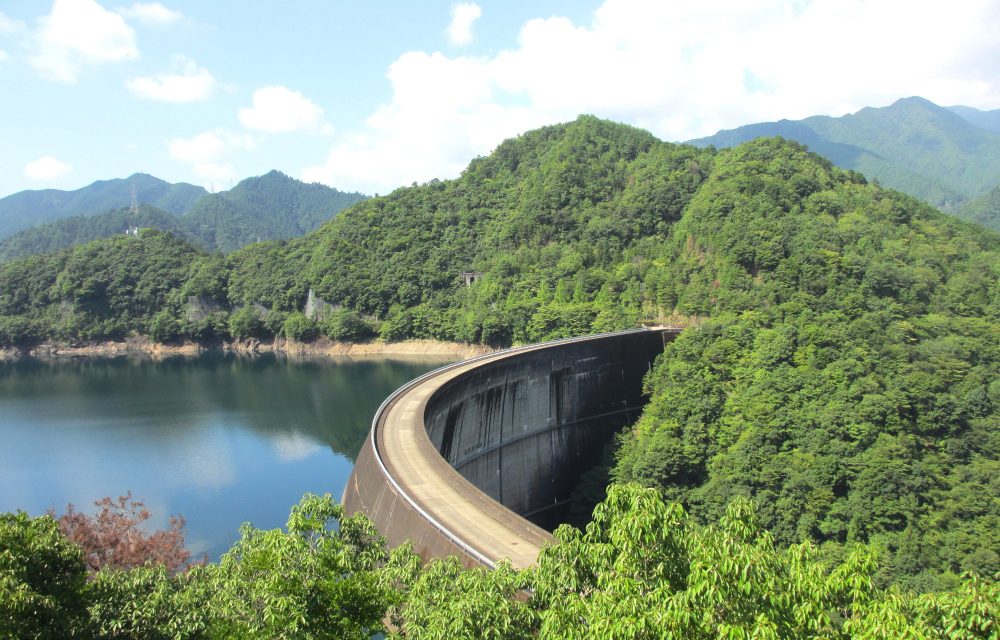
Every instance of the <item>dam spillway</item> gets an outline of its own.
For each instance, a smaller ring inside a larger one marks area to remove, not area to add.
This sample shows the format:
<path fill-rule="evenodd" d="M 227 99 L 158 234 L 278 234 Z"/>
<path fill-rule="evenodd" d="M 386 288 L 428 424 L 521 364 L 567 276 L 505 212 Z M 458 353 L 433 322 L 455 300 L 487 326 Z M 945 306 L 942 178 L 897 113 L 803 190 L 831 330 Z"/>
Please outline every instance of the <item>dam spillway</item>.
<path fill-rule="evenodd" d="M 409 539 L 423 558 L 457 555 L 467 566 L 492 566 L 505 557 L 517 568 L 533 565 L 541 547 L 554 538 L 540 525 L 557 522 L 582 474 L 599 462 L 609 438 L 636 419 L 644 406 L 641 381 L 666 344 L 680 332 L 679 328 L 645 329 L 569 339 L 505 350 L 444 367 L 412 381 L 395 392 L 380 407 L 344 492 L 343 503 L 348 513 L 365 512 L 393 547 Z"/>

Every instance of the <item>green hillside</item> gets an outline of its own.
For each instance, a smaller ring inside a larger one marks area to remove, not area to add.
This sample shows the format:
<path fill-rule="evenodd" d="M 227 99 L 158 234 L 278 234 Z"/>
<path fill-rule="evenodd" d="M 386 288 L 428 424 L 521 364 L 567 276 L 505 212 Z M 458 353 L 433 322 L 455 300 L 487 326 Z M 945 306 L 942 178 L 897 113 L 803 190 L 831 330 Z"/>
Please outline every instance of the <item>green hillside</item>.
<path fill-rule="evenodd" d="M 276 171 L 272 171 L 262 176 L 245 179 L 228 191 L 207 195 L 198 200 L 184 215 L 184 226 L 188 233 L 206 248 L 228 252 L 256 241 L 286 239 L 302 235 L 315 229 L 343 209 L 365 198 L 363 194 L 342 192 L 317 183 L 307 184 Z"/>
<path fill-rule="evenodd" d="M 210 255 L 164 233 L 122 236 L 0 266 L 0 343 L 117 338 L 136 331 L 159 339 L 294 336 L 429 338 L 506 345 L 630 327 L 647 317 L 683 319 L 692 326 L 668 348 L 646 382 L 652 399 L 637 427 L 622 436 L 609 469 L 594 469 L 589 476 L 640 482 L 685 505 L 698 522 L 715 522 L 735 496 L 754 498 L 759 521 L 782 546 L 812 539 L 829 562 L 840 561 L 855 542 L 871 542 L 882 556 L 880 584 L 895 581 L 924 590 L 955 586 L 964 570 L 991 576 L 1000 569 L 1000 375 L 1000 235 L 950 217 L 911 197 L 872 184 L 789 141 L 765 138 L 721 151 L 663 143 L 644 131 L 588 117 L 527 133 L 472 162 L 458 179 L 428 183 L 358 203 L 304 238 L 250 245 L 227 256 Z M 301 314 L 310 287 L 324 300 L 345 307 L 315 322 Z M 469 270 L 480 275 L 470 287 L 461 274 Z"/>
<path fill-rule="evenodd" d="M 343 209 L 367 197 L 360 194 L 342 192 L 320 184 L 306 184 L 273 170 L 264 176 L 246 179 L 228 191 L 215 194 L 204 194 L 180 216 L 148 205 L 140 205 L 136 213 L 131 214 L 128 208 L 120 208 L 97 214 L 64 218 L 28 228 L 0 241 L 0 260 L 7 260 L 60 249 L 111 236 L 129 227 L 148 227 L 170 232 L 188 240 L 204 249 L 230 251 L 254 242 L 295 237 L 311 231 Z"/>
<path fill-rule="evenodd" d="M 969 202 L 956 212 L 956 215 L 964 219 L 972 221 L 1000 232 L 1000 184 L 988 192 Z"/>
<path fill-rule="evenodd" d="M 169 232 L 182 237 L 188 236 L 183 219 L 172 213 L 144 204 L 134 213 L 127 207 L 89 216 L 75 216 L 31 227 L 0 241 L 0 261 L 6 261 L 31 255 L 50 252 L 122 233 L 128 228 L 153 228 Z"/>
<path fill-rule="evenodd" d="M 1000 132 L 1000 109 L 985 111 L 965 106 L 953 106 L 947 108 L 951 111 L 957 114 L 976 126 L 995 132 Z"/>
<path fill-rule="evenodd" d="M 88 216 L 130 206 L 133 188 L 138 202 L 175 214 L 182 214 L 196 201 L 207 193 L 203 188 L 184 183 L 172 184 L 146 174 L 138 173 L 125 179 L 97 181 L 86 187 L 72 191 L 54 190 L 23 191 L 0 199 L 0 240 L 24 229 L 63 218 L 78 216 Z"/>
<path fill-rule="evenodd" d="M 758 137 L 779 135 L 803 143 L 841 167 L 859 171 L 871 179 L 913 195 L 947 211 L 956 211 L 966 202 L 977 197 L 1000 183 L 1000 134 L 995 127 L 995 113 L 966 108 L 942 108 L 918 96 L 899 100 L 886 108 L 866 108 L 856 113 L 839 117 L 815 116 L 799 121 L 784 121 L 750 125 L 692 141 L 697 146 L 730 147 Z"/>

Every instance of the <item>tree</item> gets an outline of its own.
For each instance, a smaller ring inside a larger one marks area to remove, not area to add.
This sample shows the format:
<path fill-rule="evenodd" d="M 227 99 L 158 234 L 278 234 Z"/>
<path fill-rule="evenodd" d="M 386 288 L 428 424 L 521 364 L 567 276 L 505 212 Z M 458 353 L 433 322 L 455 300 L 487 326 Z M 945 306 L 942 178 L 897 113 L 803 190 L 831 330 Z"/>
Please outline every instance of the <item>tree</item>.
<path fill-rule="evenodd" d="M 386 574 L 405 595 L 390 612 L 398 637 L 416 640 L 473 639 L 508 640 L 531 638 L 536 625 L 536 613 L 516 595 L 530 584 L 528 574 L 513 570 L 509 563 L 501 563 L 494 571 L 483 568 L 464 569 L 456 557 L 433 560 L 423 568 L 408 544 L 394 550 Z"/>
<path fill-rule="evenodd" d="M 383 540 L 368 519 L 362 515 L 347 517 L 331 497 L 308 494 L 292 509 L 286 530 L 258 530 L 247 524 L 241 530 L 241 537 L 209 572 L 210 636 L 270 639 L 279 637 L 313 639 L 369 638 L 382 628 L 382 621 L 392 596 L 391 588 L 378 579 L 379 566 L 387 559 Z"/>
<path fill-rule="evenodd" d="M 318 328 L 315 322 L 306 317 L 302 312 L 293 312 L 288 315 L 284 322 L 283 329 L 284 335 L 288 338 L 302 342 L 309 342 L 316 338 L 318 334 Z"/>
<path fill-rule="evenodd" d="M 133 499 L 130 492 L 114 500 L 108 496 L 94 502 L 100 511 L 92 517 L 76 511 L 72 504 L 68 505 L 66 513 L 58 518 L 59 527 L 67 539 L 80 547 L 89 572 L 95 573 L 104 568 L 128 569 L 149 564 L 161 565 L 172 574 L 188 568 L 191 553 L 184 547 L 184 517 L 172 515 L 168 529 L 148 533 L 143 531 L 142 526 L 152 515 L 141 500 Z"/>
<path fill-rule="evenodd" d="M 49 516 L 33 518 L 22 512 L 0 514 L 0 638 L 15 638 L 60 639 L 72 637 L 80 627 L 86 611 L 82 592 L 85 582 L 86 569 L 81 549 L 63 536 L 56 520 Z"/>

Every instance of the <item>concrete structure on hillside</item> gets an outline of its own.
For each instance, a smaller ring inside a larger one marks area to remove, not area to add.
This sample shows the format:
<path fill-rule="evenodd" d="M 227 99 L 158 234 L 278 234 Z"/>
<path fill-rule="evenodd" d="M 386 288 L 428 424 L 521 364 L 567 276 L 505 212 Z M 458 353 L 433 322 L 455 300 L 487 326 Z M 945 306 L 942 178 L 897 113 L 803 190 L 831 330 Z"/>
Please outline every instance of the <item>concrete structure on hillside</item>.
<path fill-rule="evenodd" d="M 397 390 L 381 406 L 346 487 L 343 502 L 349 513 L 366 512 L 393 547 L 409 539 L 422 557 L 458 555 L 467 566 L 493 566 L 506 557 L 516 568 L 533 565 L 541 547 L 553 538 L 543 527 L 558 522 L 582 474 L 599 462 L 604 446 L 617 431 L 637 418 L 646 400 L 642 395 L 642 379 L 663 347 L 680 332 L 680 327 L 654 330 L 645 329 L 564 340 L 502 351 L 438 369 Z"/>

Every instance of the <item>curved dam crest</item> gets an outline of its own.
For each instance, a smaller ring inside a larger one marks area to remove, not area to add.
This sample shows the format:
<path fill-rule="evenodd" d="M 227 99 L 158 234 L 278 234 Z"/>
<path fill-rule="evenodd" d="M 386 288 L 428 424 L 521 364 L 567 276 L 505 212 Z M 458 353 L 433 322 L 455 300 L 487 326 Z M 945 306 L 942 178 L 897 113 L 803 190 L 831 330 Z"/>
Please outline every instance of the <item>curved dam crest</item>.
<path fill-rule="evenodd" d="M 533 565 L 542 546 L 554 539 L 546 529 L 558 523 L 582 474 L 599 462 L 606 443 L 623 427 L 635 421 L 645 404 L 641 381 L 665 346 L 680 332 L 679 328 L 644 329 L 563 340 L 502 351 L 446 366 L 410 382 L 390 396 L 377 411 L 371 431 L 357 459 L 342 499 L 348 513 L 367 513 L 392 547 L 411 539 L 416 552 L 425 558 L 456 555 L 468 566 L 493 566 L 505 557 L 517 568 Z"/>

